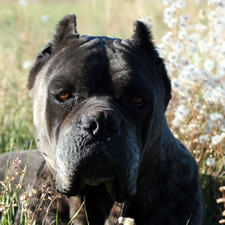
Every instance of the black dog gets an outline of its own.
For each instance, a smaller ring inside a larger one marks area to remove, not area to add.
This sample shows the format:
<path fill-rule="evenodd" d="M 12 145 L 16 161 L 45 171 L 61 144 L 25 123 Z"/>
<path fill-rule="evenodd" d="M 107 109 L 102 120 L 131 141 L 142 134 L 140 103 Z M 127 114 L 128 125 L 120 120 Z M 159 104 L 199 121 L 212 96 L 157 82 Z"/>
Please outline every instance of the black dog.
<path fill-rule="evenodd" d="M 41 155 L 37 155 L 36 162 L 31 160 L 29 165 L 36 164 L 41 165 L 33 185 L 38 189 L 42 184 L 46 184 L 61 193 L 63 197 L 58 202 L 60 224 L 65 224 L 81 205 L 84 197 L 90 225 L 118 224 L 117 220 L 120 215 L 133 218 L 137 225 L 200 225 L 202 213 L 201 195 L 197 165 L 195 161 L 182 144 L 174 137 L 169 128 L 164 114 L 171 97 L 171 87 L 163 61 L 159 56 L 152 42 L 150 30 L 145 23 L 138 21 L 134 22 L 134 34 L 130 40 L 123 40 L 105 37 L 80 36 L 76 29 L 76 19 L 74 15 L 68 15 L 59 23 L 54 38 L 41 53 L 38 57 L 29 75 L 28 88 L 33 99 L 34 122 L 37 145 L 45 160 L 41 159 Z M 82 210 L 75 219 L 74 224 L 88 224 Z M 49 225 L 55 218 L 55 206 L 51 206 L 50 214 L 46 217 Z M 42 222 L 44 214 L 40 214 L 36 221 Z M 32 151 L 31 155 L 39 153 Z M 31 179 L 28 175 L 26 181 Z"/>

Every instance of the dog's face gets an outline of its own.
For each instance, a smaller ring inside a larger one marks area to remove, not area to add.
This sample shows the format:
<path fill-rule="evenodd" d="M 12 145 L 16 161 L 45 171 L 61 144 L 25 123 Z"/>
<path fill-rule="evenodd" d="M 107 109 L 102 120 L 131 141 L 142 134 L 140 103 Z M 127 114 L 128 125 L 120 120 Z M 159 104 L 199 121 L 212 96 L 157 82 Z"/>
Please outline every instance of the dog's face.
<path fill-rule="evenodd" d="M 137 21 L 134 26 L 134 33 L 131 40 L 124 40 L 101 37 L 80 36 L 77 34 L 75 16 L 69 15 L 60 22 L 53 40 L 39 55 L 30 73 L 28 87 L 33 99 L 34 123 L 37 142 L 39 148 L 56 174 L 56 186 L 59 191 L 68 195 L 76 195 L 82 192 L 86 185 L 91 186 L 105 185 L 106 189 L 116 201 L 123 201 L 136 194 L 136 184 L 139 170 L 144 154 L 160 135 L 165 110 L 170 97 L 170 84 L 162 61 L 159 57 L 150 39 L 150 31 L 144 23 Z"/>

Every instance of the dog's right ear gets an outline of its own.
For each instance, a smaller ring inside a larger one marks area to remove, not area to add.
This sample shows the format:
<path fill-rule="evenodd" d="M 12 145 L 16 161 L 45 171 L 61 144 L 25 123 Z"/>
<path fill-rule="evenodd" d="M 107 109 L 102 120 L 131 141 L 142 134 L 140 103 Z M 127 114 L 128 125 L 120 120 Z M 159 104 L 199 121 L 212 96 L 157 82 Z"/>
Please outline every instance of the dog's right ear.
<path fill-rule="evenodd" d="M 70 14 L 66 16 L 59 22 L 59 23 L 56 29 L 55 35 L 54 35 L 52 43 L 54 48 L 58 48 L 63 45 L 67 43 L 70 40 L 75 38 L 79 38 L 79 35 L 77 31 L 76 17 L 74 14 Z"/>
<path fill-rule="evenodd" d="M 54 54 L 60 50 L 67 43 L 71 40 L 78 38 L 79 38 L 79 35 L 77 31 L 76 20 L 76 16 L 73 14 L 65 16 L 62 20 L 61 20 L 57 26 L 56 31 L 53 37 L 53 39 L 50 43 L 46 45 L 39 55 L 38 55 L 34 64 L 29 74 L 27 86 L 27 87 L 30 91 L 34 85 L 34 84 L 36 77 L 42 68 Z"/>

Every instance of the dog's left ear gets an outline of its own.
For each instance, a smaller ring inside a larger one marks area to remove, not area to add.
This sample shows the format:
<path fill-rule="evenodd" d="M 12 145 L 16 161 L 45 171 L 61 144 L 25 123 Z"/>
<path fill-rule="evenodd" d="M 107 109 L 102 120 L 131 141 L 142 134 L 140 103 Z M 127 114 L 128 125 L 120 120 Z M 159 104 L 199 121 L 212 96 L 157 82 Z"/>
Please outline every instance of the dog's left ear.
<path fill-rule="evenodd" d="M 138 20 L 134 22 L 133 27 L 133 31 L 132 40 L 135 44 L 137 46 L 141 48 L 143 48 L 142 47 L 146 49 L 147 48 L 154 53 L 155 51 L 155 47 L 152 41 L 152 35 L 150 27 L 147 23 Z"/>
<path fill-rule="evenodd" d="M 66 43 L 72 40 L 79 38 L 79 35 L 77 31 L 76 18 L 75 14 L 72 14 L 65 16 L 59 23 L 56 29 L 56 31 L 51 42 L 48 43 L 39 54 L 37 57 L 35 62 L 29 74 L 27 86 L 28 89 L 31 90 L 34 84 L 36 78 L 38 74 L 43 67 L 55 53 L 63 47 L 64 47 Z"/>
<path fill-rule="evenodd" d="M 134 22 L 132 40 L 133 44 L 144 51 L 149 55 L 150 54 L 152 60 L 153 66 L 153 67 L 162 78 L 165 88 L 166 91 L 165 96 L 165 110 L 171 98 L 171 85 L 170 80 L 167 74 L 163 60 L 163 59 L 160 58 L 155 46 L 152 40 L 152 35 L 150 27 L 147 23 L 138 20 Z"/>

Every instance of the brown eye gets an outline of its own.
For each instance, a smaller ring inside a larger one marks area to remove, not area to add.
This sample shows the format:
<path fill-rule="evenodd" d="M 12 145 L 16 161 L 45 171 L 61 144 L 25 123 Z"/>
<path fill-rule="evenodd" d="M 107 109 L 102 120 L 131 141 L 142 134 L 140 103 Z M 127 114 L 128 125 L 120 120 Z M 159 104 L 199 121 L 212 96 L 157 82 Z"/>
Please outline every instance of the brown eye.
<path fill-rule="evenodd" d="M 138 107 L 140 107 L 144 105 L 144 101 L 143 98 L 142 98 L 138 96 L 133 96 L 131 99 L 132 103 L 136 105 Z"/>
<path fill-rule="evenodd" d="M 63 102 L 71 98 L 72 97 L 71 93 L 67 91 L 64 91 L 62 92 L 57 95 L 57 99 L 62 102 Z"/>

